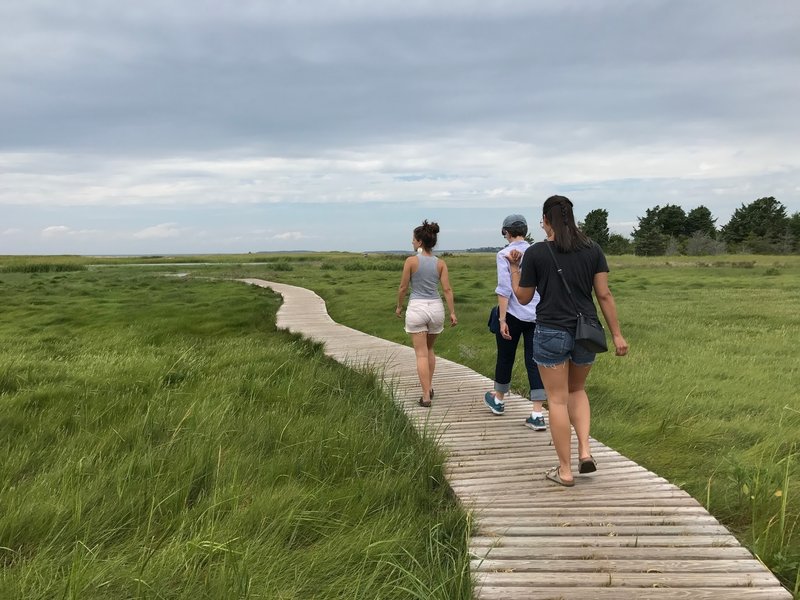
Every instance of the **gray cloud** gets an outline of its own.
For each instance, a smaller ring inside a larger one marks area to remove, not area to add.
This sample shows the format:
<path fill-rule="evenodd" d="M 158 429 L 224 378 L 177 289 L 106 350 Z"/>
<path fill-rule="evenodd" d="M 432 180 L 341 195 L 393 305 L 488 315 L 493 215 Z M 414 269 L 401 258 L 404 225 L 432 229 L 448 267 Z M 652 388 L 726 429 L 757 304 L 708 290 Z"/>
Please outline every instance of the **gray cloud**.
<path fill-rule="evenodd" d="M 218 3 L 144 0 L 120 5 L 97 0 L 39 1 L 0 4 L 0 205 L 93 207 L 87 218 L 108 207 L 156 207 L 160 211 L 117 236 L 102 223 L 108 239 L 177 240 L 189 230 L 173 209 L 198 206 L 402 204 L 417 207 L 513 207 L 559 190 L 574 192 L 593 205 L 609 207 L 612 221 L 628 225 L 649 206 L 671 202 L 689 207 L 705 202 L 723 221 L 741 202 L 776 194 L 793 212 L 799 209 L 800 168 L 797 59 L 800 55 L 800 4 L 792 0 L 757 3 L 741 0 L 625 0 L 387 1 L 345 0 Z M 31 223 L 21 212 L 4 228 L 40 232 L 52 222 Z M 301 232 L 286 212 L 273 232 Z M 70 231 L 90 235 L 79 222 L 63 221 Z M 324 231 L 303 232 L 309 239 L 324 240 Z M 247 235 L 233 227 L 225 234 L 232 240 Z M 194 221 L 192 232 L 206 226 Z"/>
<path fill-rule="evenodd" d="M 379 140 L 451 135 L 459 130 L 490 128 L 533 142 L 571 143 L 563 131 L 593 122 L 600 138 L 636 141 L 694 135 L 732 135 L 738 130 L 781 132 L 774 115 L 783 113 L 796 134 L 797 121 L 789 112 L 800 89 L 797 78 L 786 76 L 800 52 L 796 27 L 800 11 L 794 2 L 770 2 L 754 7 L 750 2 L 617 2 L 602 2 L 589 11 L 584 4 L 568 3 L 560 11 L 516 2 L 485 11 L 476 3 L 446 3 L 436 10 L 390 3 L 385 13 L 366 3 L 341 3 L 326 11 L 327 3 L 278 3 L 273 10 L 249 4 L 241 11 L 197 9 L 193 3 L 123 9 L 103 3 L 41 4 L 37 14 L 21 3 L 3 47 L 4 71 L 2 121 L 4 147 L 57 150 L 71 148 L 139 154 L 207 151 L 244 147 L 286 152 L 374 143 Z"/>

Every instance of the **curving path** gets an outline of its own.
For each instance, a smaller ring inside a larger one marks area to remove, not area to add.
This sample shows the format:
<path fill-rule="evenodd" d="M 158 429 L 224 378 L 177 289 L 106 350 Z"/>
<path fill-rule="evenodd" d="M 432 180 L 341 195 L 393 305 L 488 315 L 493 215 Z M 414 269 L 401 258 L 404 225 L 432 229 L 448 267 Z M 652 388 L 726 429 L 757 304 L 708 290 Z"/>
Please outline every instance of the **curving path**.
<path fill-rule="evenodd" d="M 398 402 L 418 427 L 431 431 L 448 456 L 446 467 L 451 487 L 475 517 L 475 530 L 470 544 L 476 599 L 593 599 L 791 600 L 792 596 L 763 565 L 688 493 L 593 439 L 592 450 L 600 469 L 592 475 L 576 475 L 576 486 L 567 489 L 546 481 L 542 473 L 557 462 L 548 433 L 534 432 L 523 426 L 530 404 L 519 396 L 509 395 L 505 416 L 495 417 L 483 406 L 483 393 L 492 387 L 491 380 L 461 365 L 438 357 L 434 381 L 435 397 L 431 410 L 415 404 L 420 394 L 413 349 L 365 334 L 332 321 L 321 298 L 311 290 L 257 279 L 241 279 L 245 283 L 273 289 L 284 297 L 277 316 L 277 326 L 325 344 L 326 354 L 348 366 L 377 368 Z"/>

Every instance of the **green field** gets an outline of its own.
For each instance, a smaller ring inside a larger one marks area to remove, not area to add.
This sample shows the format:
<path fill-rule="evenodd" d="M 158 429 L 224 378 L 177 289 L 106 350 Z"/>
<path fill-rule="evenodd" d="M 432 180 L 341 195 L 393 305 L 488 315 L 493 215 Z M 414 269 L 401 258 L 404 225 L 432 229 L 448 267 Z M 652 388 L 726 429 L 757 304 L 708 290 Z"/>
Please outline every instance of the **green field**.
<path fill-rule="evenodd" d="M 0 260 L 0 290 L 4 305 L 0 376 L 1 426 L 10 459 L 4 465 L 0 541 L 3 563 L 0 597 L 50 598 L 186 597 L 223 598 L 226 586 L 241 598 L 470 597 L 464 541 L 469 526 L 441 479 L 441 456 L 415 435 L 370 374 L 351 373 L 323 357 L 319 348 L 274 330 L 275 295 L 207 277 L 259 277 L 313 288 L 326 300 L 333 319 L 368 333 L 409 344 L 393 309 L 403 256 L 327 254 L 200 257 L 177 262 L 236 262 L 241 264 L 136 267 L 89 267 L 84 271 L 62 271 L 100 262 L 81 258 Z M 593 408 L 593 436 L 687 490 L 720 519 L 798 595 L 800 490 L 800 402 L 797 391 L 799 359 L 794 345 L 800 335 L 800 257 L 727 256 L 704 258 L 610 257 L 610 281 L 631 353 L 626 359 L 601 354 L 587 385 Z M 460 326 L 445 331 L 437 345 L 440 354 L 492 377 L 495 349 L 485 324 L 495 283 L 493 255 L 448 256 Z M 517 368 L 511 387 L 525 393 L 524 370 Z"/>
<path fill-rule="evenodd" d="M 798 573 L 800 569 L 800 456 L 797 451 L 800 440 L 800 355 L 795 348 L 800 332 L 800 257 L 732 256 L 717 257 L 609 257 L 611 286 L 617 302 L 624 335 L 632 347 L 629 356 L 621 360 L 610 353 L 600 356 L 587 384 L 593 408 L 593 436 L 687 490 L 725 524 L 798 595 Z M 275 257 L 275 265 L 218 269 L 229 274 L 254 276 L 309 287 L 323 296 L 334 319 L 370 334 L 408 344 L 407 337 L 393 311 L 403 256 L 323 256 L 316 261 L 293 262 L 290 256 Z M 446 258 L 455 293 L 459 327 L 446 330 L 437 344 L 438 353 L 492 378 L 495 358 L 494 340 L 485 328 L 488 310 L 494 302 L 495 270 L 493 255 L 461 255 Z M 515 370 L 512 388 L 525 394 L 526 378 L 521 367 Z"/>
<path fill-rule="evenodd" d="M 452 497 L 442 474 L 443 458 L 430 441 L 420 437 L 371 374 L 351 372 L 324 356 L 320 347 L 274 329 L 279 296 L 238 283 L 162 276 L 151 269 L 96 269 L 69 271 L 82 261 L 34 261 L 37 267 L 29 269 L 17 260 L 0 278 L 3 317 L 0 321 L 0 437 L 4 459 L 0 464 L 0 599 L 248 598 L 300 599 L 315 598 L 471 598 L 467 553 L 468 519 Z"/>

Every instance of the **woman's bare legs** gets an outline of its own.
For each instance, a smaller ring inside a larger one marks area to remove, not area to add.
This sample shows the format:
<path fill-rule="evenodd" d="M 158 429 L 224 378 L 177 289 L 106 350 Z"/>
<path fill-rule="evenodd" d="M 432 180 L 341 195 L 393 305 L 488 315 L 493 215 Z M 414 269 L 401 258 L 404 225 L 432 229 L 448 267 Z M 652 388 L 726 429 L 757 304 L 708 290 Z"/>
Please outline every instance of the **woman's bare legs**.
<path fill-rule="evenodd" d="M 550 429 L 553 442 L 559 461 L 559 475 L 561 479 L 568 482 L 573 480 L 571 468 L 571 431 L 569 403 L 570 399 L 569 386 L 569 360 L 554 367 L 538 366 L 548 400 Z"/>
<path fill-rule="evenodd" d="M 575 430 L 578 441 L 578 453 L 579 459 L 588 458 L 591 454 L 589 443 L 591 411 L 588 396 L 585 390 L 585 383 L 592 365 L 582 366 L 569 363 L 569 376 L 568 380 L 569 394 L 568 407 L 570 420 Z"/>
<path fill-rule="evenodd" d="M 434 374 L 436 363 L 436 356 L 434 350 L 434 344 L 436 340 L 438 334 L 428 334 L 426 340 L 428 352 L 429 376 L 429 385 L 430 389 L 434 388 L 432 382 Z"/>
<path fill-rule="evenodd" d="M 422 402 L 430 402 L 430 392 L 432 375 L 431 371 L 428 344 L 428 334 L 425 332 L 411 334 L 411 336 L 416 358 L 416 363 L 418 375 L 422 389 Z"/>

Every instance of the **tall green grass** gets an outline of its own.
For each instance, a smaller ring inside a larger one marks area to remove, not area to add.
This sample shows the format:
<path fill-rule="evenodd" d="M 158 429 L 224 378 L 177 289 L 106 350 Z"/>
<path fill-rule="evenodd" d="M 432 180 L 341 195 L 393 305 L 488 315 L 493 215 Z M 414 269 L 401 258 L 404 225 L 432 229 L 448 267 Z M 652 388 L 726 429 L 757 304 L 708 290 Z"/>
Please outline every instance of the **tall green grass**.
<path fill-rule="evenodd" d="M 383 390 L 375 374 L 351 371 L 324 357 L 320 347 L 274 329 L 274 316 L 280 301 L 274 294 L 234 283 L 155 276 L 149 272 L 106 270 L 72 273 L 0 274 L 0 296 L 4 309 L 0 325 L 0 438 L 3 456 L 0 471 L 0 597 L 33 599 L 206 598 L 471 598 L 467 551 L 468 521 L 452 497 L 443 475 L 443 459 L 429 439 L 421 438 Z"/>
<path fill-rule="evenodd" d="M 73 262 L 42 262 L 20 261 L 12 261 L 0 266 L 0 273 L 41 273 L 60 272 L 81 271 L 87 269 L 84 265 Z"/>
<path fill-rule="evenodd" d="M 798 596 L 800 561 L 800 464 L 797 443 L 800 438 L 800 405 L 797 392 L 800 362 L 796 346 L 800 333 L 800 257 L 737 256 L 731 259 L 610 257 L 610 283 L 616 298 L 624 334 L 631 345 L 630 356 L 620 360 L 611 353 L 600 355 L 587 384 L 593 408 L 592 435 L 687 490 L 733 531 Z M 368 333 L 405 344 L 409 341 L 393 311 L 401 264 L 394 272 L 345 268 L 349 261 L 357 265 L 373 259 L 383 267 L 383 257 L 320 255 L 318 262 L 307 262 L 286 274 L 253 265 L 239 268 L 211 267 L 212 272 L 262 277 L 315 289 L 326 301 L 333 319 Z M 439 353 L 491 377 L 494 371 L 495 341 L 486 328 L 487 313 L 494 303 L 495 267 L 493 254 L 447 257 L 459 321 L 458 327 L 446 330 L 437 343 Z M 520 366 L 514 370 L 512 389 L 527 393 L 524 371 Z"/>

